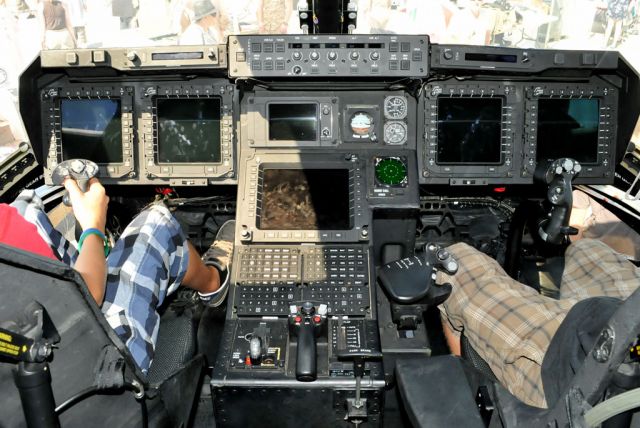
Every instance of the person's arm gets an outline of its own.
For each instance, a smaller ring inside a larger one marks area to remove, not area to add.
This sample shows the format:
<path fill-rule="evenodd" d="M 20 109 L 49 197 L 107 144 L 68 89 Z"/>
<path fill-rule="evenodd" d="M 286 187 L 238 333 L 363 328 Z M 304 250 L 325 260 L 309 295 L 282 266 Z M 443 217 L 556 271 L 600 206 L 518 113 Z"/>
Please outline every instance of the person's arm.
<path fill-rule="evenodd" d="M 104 187 L 95 178 L 90 181 L 86 194 L 82 192 L 75 181 L 69 178 L 63 183 L 69 194 L 75 216 L 83 231 L 92 228 L 105 232 L 107 206 L 109 199 L 106 195 Z M 78 257 L 73 267 L 83 278 L 91 294 L 99 306 L 103 303 L 107 271 L 106 258 L 104 252 L 104 243 L 98 235 L 88 235 L 84 241 Z"/>
<path fill-rule="evenodd" d="M 65 24 L 66 28 L 69 33 L 70 36 L 73 43 L 73 48 L 77 48 L 77 43 L 74 30 L 68 17 L 68 14 L 65 6 L 63 5 L 62 7 L 64 11 L 65 17 Z"/>
<path fill-rule="evenodd" d="M 37 10 L 36 17 L 37 15 L 38 27 L 42 30 L 41 43 L 41 49 L 45 49 L 46 47 L 46 25 L 44 17 L 44 3 L 40 2 L 39 2 L 37 6 Z"/>

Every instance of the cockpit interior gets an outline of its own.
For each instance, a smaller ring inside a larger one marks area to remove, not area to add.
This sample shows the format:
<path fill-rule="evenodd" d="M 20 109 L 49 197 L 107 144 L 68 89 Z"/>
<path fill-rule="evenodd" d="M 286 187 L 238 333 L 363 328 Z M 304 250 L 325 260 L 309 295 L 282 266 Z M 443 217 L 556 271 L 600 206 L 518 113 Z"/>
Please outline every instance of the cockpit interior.
<path fill-rule="evenodd" d="M 50 221 L 75 246 L 82 234 L 62 182 L 70 177 L 86 192 L 89 179 L 97 178 L 110 197 L 104 234 L 110 247 L 124 234 L 126 225 L 151 203 L 164 203 L 198 253 L 203 255 L 226 223 L 233 229 L 226 299 L 217 306 L 203 304 L 194 291 L 180 287 L 156 308 L 160 320 L 150 368 L 141 369 L 129 346 L 108 323 L 80 274 L 67 264 L 0 243 L 0 427 L 112 426 L 135 427 L 621 427 L 640 426 L 640 292 L 634 290 L 607 318 L 561 391 L 543 408 L 521 401 L 463 330 L 461 356 L 453 355 L 439 310 L 458 286 L 442 279 L 466 268 L 449 247 L 463 243 L 498 264 L 510 278 L 528 286 L 533 294 L 558 300 L 567 247 L 583 233 L 571 221 L 578 199 L 587 198 L 615 216 L 631 235 L 640 231 L 639 187 L 640 153 L 632 138 L 640 113 L 640 73 L 616 50 L 568 50 L 438 43 L 427 34 L 358 34 L 356 1 L 333 2 L 339 16 L 328 30 L 320 31 L 315 2 L 300 1 L 295 13 L 302 34 L 236 33 L 215 44 L 43 50 L 19 77 L 19 112 L 29 138 L 0 167 L 0 202 L 11 204 L 28 188 L 39 196 Z M 640 247 L 628 257 L 637 267 Z"/>

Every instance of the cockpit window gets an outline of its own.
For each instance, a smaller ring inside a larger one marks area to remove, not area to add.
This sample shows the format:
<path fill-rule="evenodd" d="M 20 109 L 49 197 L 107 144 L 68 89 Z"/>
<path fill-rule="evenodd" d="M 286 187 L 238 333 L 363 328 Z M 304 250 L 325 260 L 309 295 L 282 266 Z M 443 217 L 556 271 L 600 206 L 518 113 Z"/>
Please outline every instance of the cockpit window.
<path fill-rule="evenodd" d="M 28 140 L 17 110 L 17 88 L 19 75 L 41 49 L 95 48 L 104 47 L 157 46 L 222 43 L 229 34 L 302 34 L 298 9 L 306 0 L 20 0 L 0 0 L 0 46 L 4 47 L 0 60 L 0 161 L 17 148 L 19 142 Z M 485 45 L 545 49 L 619 50 L 636 68 L 640 70 L 640 50 L 634 48 L 640 43 L 639 0 L 357 0 L 357 24 L 353 32 L 360 34 L 387 33 L 410 34 L 428 34 L 432 43 Z M 321 26 L 320 15 L 313 15 L 313 23 Z"/>

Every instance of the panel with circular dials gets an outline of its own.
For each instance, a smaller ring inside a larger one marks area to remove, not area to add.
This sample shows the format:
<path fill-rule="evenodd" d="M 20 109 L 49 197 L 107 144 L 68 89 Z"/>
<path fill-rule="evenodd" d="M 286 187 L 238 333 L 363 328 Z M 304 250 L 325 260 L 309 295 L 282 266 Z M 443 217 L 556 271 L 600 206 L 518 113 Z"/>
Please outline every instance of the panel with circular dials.
<path fill-rule="evenodd" d="M 384 138 L 385 143 L 391 145 L 400 145 L 404 144 L 407 140 L 407 131 L 408 131 L 406 123 L 401 121 L 391 121 L 385 123 L 383 132 Z"/>
<path fill-rule="evenodd" d="M 384 103 L 384 114 L 385 118 L 389 119 L 396 120 L 404 119 L 407 115 L 408 110 L 408 106 L 407 99 L 402 96 L 393 95 L 385 98 Z"/>

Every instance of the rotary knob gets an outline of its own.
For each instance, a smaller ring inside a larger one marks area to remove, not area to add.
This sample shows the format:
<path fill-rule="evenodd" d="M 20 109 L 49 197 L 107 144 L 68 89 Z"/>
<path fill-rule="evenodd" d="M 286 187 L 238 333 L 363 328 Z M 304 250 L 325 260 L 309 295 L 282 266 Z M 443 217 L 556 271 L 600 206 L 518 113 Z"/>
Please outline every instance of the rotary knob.
<path fill-rule="evenodd" d="M 372 61 L 376 61 L 379 60 L 380 56 L 380 54 L 379 53 L 374 51 L 375 52 L 371 52 L 370 57 L 370 58 Z"/>
<path fill-rule="evenodd" d="M 330 51 L 327 55 L 327 56 L 330 61 L 335 61 L 337 58 L 337 53 L 334 51 Z"/>
<path fill-rule="evenodd" d="M 302 59 L 302 54 L 300 52 L 296 51 L 294 53 L 293 51 L 292 58 L 297 61 L 298 61 Z"/>
<path fill-rule="evenodd" d="M 354 51 L 350 53 L 350 58 L 353 60 L 358 60 L 359 56 L 359 53 L 355 51 Z"/>
<path fill-rule="evenodd" d="M 311 51 L 310 58 L 311 60 L 316 61 L 319 59 L 319 55 L 318 52 L 314 51 L 312 53 Z"/>
<path fill-rule="evenodd" d="M 127 59 L 132 62 L 136 60 L 138 57 L 137 53 L 134 51 L 128 51 L 126 55 Z"/>

